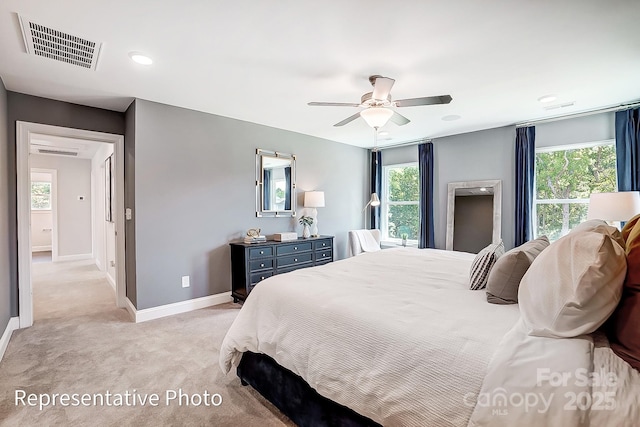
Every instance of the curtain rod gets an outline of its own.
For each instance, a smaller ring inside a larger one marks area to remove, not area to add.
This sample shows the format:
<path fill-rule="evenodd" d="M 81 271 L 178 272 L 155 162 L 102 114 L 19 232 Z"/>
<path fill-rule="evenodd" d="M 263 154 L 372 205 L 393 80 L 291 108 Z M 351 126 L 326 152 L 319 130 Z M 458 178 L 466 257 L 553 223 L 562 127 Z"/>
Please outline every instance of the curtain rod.
<path fill-rule="evenodd" d="M 518 123 L 514 126 L 517 128 L 527 127 L 536 124 L 552 122 L 566 119 L 577 118 L 601 113 L 617 111 L 633 108 L 640 106 L 640 102 L 635 102 L 633 103 L 625 104 L 621 104 L 617 106 L 603 108 L 570 114 L 548 118 Z"/>
<path fill-rule="evenodd" d="M 397 144 L 393 144 L 382 146 L 377 147 L 378 151 L 386 149 L 403 147 L 404 146 L 418 145 L 419 144 L 428 142 L 432 142 L 432 138 L 423 138 L 415 140 L 414 140 L 396 143 Z"/>
<path fill-rule="evenodd" d="M 549 118 L 529 121 L 515 124 L 515 128 L 527 127 L 536 124 L 544 123 L 562 120 L 566 119 L 575 118 L 601 113 L 623 110 L 640 106 L 640 102 L 633 102 L 635 103 L 622 104 L 615 106 L 592 110 Z M 425 142 L 432 142 L 433 138 L 423 138 L 415 140 L 407 141 L 380 147 L 376 149 L 381 150 L 406 146 L 415 145 Z"/>

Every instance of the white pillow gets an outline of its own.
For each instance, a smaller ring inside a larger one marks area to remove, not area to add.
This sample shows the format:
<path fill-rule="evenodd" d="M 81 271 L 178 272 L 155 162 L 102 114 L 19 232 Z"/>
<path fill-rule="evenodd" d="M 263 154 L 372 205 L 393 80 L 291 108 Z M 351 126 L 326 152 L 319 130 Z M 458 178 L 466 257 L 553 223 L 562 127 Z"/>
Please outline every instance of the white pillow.
<path fill-rule="evenodd" d="M 597 219 L 591 219 L 583 222 L 571 230 L 571 232 L 586 231 L 592 231 L 600 233 L 609 235 L 610 237 L 624 248 L 625 246 L 625 242 L 619 229 L 615 227 L 608 225 L 605 221 Z"/>
<path fill-rule="evenodd" d="M 553 243 L 536 258 L 523 277 L 519 287 L 518 298 L 522 317 L 529 330 L 529 335 L 551 337 L 574 337 L 592 332 L 602 325 L 613 312 L 620 300 L 627 267 L 625 251 L 605 229 L 604 232 L 575 230 Z"/>

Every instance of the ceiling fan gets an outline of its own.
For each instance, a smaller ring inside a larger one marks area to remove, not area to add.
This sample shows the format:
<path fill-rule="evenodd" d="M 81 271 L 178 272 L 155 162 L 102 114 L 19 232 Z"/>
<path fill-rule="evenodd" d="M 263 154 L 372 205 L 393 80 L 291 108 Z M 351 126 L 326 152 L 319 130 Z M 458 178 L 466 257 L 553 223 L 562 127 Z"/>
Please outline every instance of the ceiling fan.
<path fill-rule="evenodd" d="M 361 116 L 372 127 L 376 129 L 383 126 L 389 120 L 400 126 L 407 124 L 411 121 L 388 107 L 404 107 L 441 104 L 449 104 L 453 98 L 449 95 L 445 95 L 415 98 L 392 101 L 390 92 L 395 80 L 390 78 L 377 75 L 373 75 L 369 77 L 369 81 L 373 87 L 373 91 L 362 95 L 360 103 L 316 102 L 309 102 L 308 106 L 340 106 L 363 107 L 363 110 L 335 124 L 336 127 L 342 126 L 351 122 Z"/>

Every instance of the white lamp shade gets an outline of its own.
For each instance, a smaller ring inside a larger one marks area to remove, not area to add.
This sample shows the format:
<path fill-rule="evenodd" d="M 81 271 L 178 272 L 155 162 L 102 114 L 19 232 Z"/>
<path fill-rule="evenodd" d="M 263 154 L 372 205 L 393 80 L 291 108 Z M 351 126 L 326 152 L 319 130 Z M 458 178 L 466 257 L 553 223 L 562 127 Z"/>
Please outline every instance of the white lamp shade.
<path fill-rule="evenodd" d="M 371 107 L 360 112 L 361 117 L 366 121 L 369 126 L 375 128 L 379 128 L 385 125 L 391 117 L 393 115 L 393 111 L 389 109 L 380 107 Z"/>
<path fill-rule="evenodd" d="M 600 193 L 591 194 L 589 204 L 587 216 L 588 219 L 599 219 L 607 221 L 627 221 L 640 212 L 640 192 L 636 191 L 628 191 L 624 192 Z"/>
<path fill-rule="evenodd" d="M 304 207 L 316 208 L 321 207 L 325 207 L 325 200 L 323 191 L 311 191 L 309 192 L 305 192 L 304 197 Z"/>
<path fill-rule="evenodd" d="M 377 194 L 375 193 L 373 193 L 371 194 L 370 205 L 375 207 L 380 205 L 381 203 Z"/>

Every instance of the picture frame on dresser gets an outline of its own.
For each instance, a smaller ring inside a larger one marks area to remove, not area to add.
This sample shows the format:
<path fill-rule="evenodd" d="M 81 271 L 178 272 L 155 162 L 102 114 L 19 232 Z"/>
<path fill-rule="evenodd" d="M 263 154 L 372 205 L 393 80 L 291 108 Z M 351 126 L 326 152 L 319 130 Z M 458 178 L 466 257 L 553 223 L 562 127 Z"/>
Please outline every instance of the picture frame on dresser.
<path fill-rule="evenodd" d="M 258 243 L 246 243 L 240 240 L 230 242 L 232 271 L 232 295 L 234 302 L 244 301 L 253 289 L 263 280 L 274 275 L 281 274 L 305 268 L 327 264 L 334 260 L 333 249 L 334 251 L 333 236 L 322 236 L 285 241 L 270 241 Z"/>

